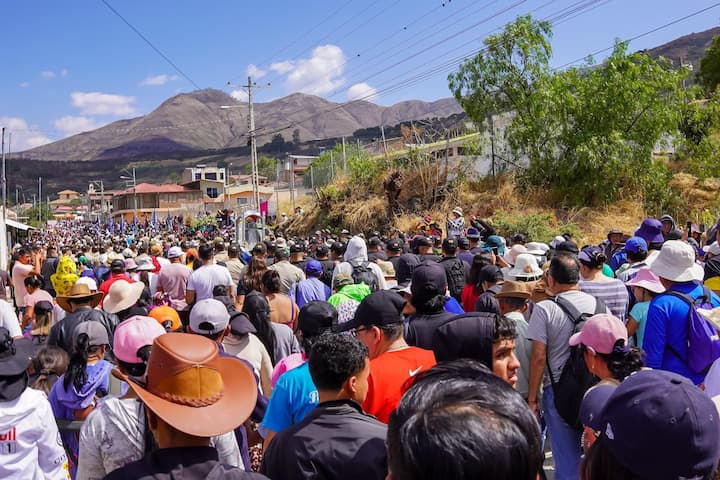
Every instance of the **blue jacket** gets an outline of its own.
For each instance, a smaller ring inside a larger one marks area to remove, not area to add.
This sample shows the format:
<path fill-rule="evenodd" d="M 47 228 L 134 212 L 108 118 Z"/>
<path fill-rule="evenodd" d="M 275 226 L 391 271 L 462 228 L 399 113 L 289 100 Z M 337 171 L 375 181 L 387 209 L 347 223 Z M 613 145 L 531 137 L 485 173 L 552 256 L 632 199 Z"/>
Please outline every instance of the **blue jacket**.
<path fill-rule="evenodd" d="M 643 348 L 646 353 L 646 365 L 652 368 L 670 371 L 686 377 L 698 384 L 703 383 L 705 375 L 693 373 L 684 362 L 666 346 L 670 345 L 683 358 L 687 358 L 688 352 L 688 325 L 689 305 L 681 299 L 671 295 L 660 294 L 651 301 L 647 316 Z M 702 296 L 702 285 L 691 282 L 674 284 L 669 290 L 685 293 L 696 299 Z M 711 303 L 716 307 L 720 306 L 720 298 L 713 293 Z"/>

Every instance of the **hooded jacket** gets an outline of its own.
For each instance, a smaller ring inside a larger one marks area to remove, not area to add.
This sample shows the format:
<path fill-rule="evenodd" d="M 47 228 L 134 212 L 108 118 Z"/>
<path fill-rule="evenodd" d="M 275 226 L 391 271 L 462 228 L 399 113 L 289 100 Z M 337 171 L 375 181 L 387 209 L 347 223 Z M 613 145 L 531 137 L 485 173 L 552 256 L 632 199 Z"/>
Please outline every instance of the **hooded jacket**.
<path fill-rule="evenodd" d="M 363 239 L 357 236 L 353 236 L 349 241 L 343 258 L 343 262 L 337 264 L 333 272 L 332 283 L 334 285 L 336 275 L 342 273 L 352 275 L 353 271 L 353 267 L 368 261 L 367 248 Z M 368 266 L 378 279 L 378 289 L 383 290 L 387 288 L 384 276 L 381 269 L 377 264 L 370 262 Z"/>
<path fill-rule="evenodd" d="M 329 303 L 336 308 L 342 303 L 348 300 L 353 300 L 360 302 L 368 295 L 372 292 L 369 287 L 363 283 L 360 284 L 356 284 L 346 285 L 336 293 L 329 297 L 327 301 Z"/>
<path fill-rule="evenodd" d="M 38 480 L 46 479 L 55 480 L 69 480 L 67 456 L 63 447 L 58 441 L 58 431 L 51 407 L 44 393 L 27 387 L 17 399 L 0 403 L 0 478 L 11 479 Z"/>

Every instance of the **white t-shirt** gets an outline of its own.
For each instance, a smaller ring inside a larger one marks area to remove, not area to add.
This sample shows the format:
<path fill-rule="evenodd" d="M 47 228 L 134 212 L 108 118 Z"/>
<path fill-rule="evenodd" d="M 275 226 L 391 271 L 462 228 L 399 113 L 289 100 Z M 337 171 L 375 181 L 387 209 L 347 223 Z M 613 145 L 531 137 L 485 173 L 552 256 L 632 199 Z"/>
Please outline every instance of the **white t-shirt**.
<path fill-rule="evenodd" d="M 61 441 L 51 406 L 43 392 L 28 387 L 20 396 L 12 401 L 0 402 L 0 478 L 6 479 L 51 480 L 66 480 L 70 479 L 66 454 Z"/>
<path fill-rule="evenodd" d="M 0 326 L 7 328 L 11 337 L 18 337 L 22 335 L 18 318 L 13 307 L 6 301 L 0 299 Z"/>
<path fill-rule="evenodd" d="M 209 265 L 204 265 L 191 273 L 186 289 L 195 292 L 195 300 L 196 302 L 201 300 L 214 297 L 212 293 L 215 286 L 222 285 L 231 288 L 233 285 L 231 276 L 227 268 L 214 264 Z"/>
<path fill-rule="evenodd" d="M 25 306 L 24 300 L 27 293 L 24 283 L 24 279 L 28 276 L 33 269 L 33 266 L 29 264 L 25 265 L 18 261 L 14 265 L 12 271 L 12 279 L 15 291 L 15 296 L 16 306 L 21 307 Z"/>

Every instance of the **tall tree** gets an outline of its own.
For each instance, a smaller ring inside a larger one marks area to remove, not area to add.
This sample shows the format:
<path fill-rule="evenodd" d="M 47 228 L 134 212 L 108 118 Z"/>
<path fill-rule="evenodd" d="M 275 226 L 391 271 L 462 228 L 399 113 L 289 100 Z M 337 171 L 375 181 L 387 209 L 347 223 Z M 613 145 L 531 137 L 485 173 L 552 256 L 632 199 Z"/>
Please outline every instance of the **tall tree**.
<path fill-rule="evenodd" d="M 704 56 L 700 61 L 700 68 L 697 77 L 699 83 L 705 88 L 708 93 L 714 92 L 718 84 L 720 84 L 720 35 L 714 37 L 710 46 L 705 52 Z"/>
<path fill-rule="evenodd" d="M 501 33 L 488 38 L 483 52 L 464 63 L 456 74 L 450 76 L 450 87 L 470 117 L 479 125 L 491 114 L 504 112 L 511 123 L 501 132 L 514 155 L 514 162 L 527 165 L 522 178 L 525 182 L 553 192 L 558 202 L 574 205 L 604 204 L 615 200 L 620 193 L 642 193 L 650 170 L 653 149 L 667 133 L 676 132 L 684 96 L 681 83 L 688 70 L 673 70 L 667 62 L 654 60 L 643 54 L 627 55 L 627 44 L 617 43 L 612 55 L 601 65 L 594 65 L 591 58 L 581 67 L 553 73 L 549 67 L 551 30 L 549 24 L 521 16 Z"/>
<path fill-rule="evenodd" d="M 293 130 L 292 137 L 292 143 L 297 146 L 298 145 L 301 143 L 300 130 L 296 128 L 296 129 Z"/>

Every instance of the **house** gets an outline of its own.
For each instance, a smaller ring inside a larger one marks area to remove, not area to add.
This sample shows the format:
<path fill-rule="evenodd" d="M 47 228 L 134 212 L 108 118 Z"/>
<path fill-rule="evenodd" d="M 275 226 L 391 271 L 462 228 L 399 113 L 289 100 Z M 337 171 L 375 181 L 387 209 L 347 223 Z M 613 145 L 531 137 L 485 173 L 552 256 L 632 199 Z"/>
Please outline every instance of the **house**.
<path fill-rule="evenodd" d="M 115 194 L 112 198 L 112 219 L 118 223 L 123 217 L 127 223 L 131 222 L 136 212 L 138 221 L 143 222 L 152 218 L 154 212 L 159 216 L 189 215 L 204 211 L 203 192 L 198 189 L 193 189 L 182 185 L 170 184 L 159 185 L 147 183 L 140 183 L 135 187 L 131 187 Z"/>

